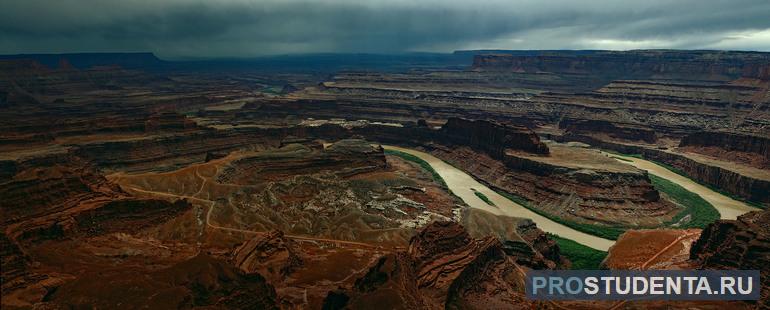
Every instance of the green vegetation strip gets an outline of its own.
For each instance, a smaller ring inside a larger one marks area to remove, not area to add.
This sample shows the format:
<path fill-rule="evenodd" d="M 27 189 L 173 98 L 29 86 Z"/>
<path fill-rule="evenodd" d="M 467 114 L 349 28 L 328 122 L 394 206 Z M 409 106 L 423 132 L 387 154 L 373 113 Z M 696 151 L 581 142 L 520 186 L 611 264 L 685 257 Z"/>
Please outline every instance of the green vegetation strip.
<path fill-rule="evenodd" d="M 713 191 L 756 208 L 765 209 L 766 207 L 759 203 L 747 200 L 734 194 L 727 192 L 712 185 L 695 179 L 691 177 L 681 169 L 675 167 L 665 163 L 650 159 L 646 158 L 641 154 L 625 154 L 610 150 L 602 150 L 605 152 L 609 153 L 623 156 L 636 158 L 648 161 L 653 163 L 690 180 L 696 183 L 706 187 Z M 625 161 L 629 161 L 629 160 L 621 158 L 615 156 L 611 156 L 614 158 Z"/>
<path fill-rule="evenodd" d="M 478 197 L 487 204 L 494 207 L 495 205 L 487 196 L 480 192 L 474 189 L 472 189 L 475 195 Z"/>
<path fill-rule="evenodd" d="M 628 228 L 595 225 L 575 222 L 563 219 L 562 218 L 545 212 L 532 206 L 529 201 L 521 197 L 515 196 L 502 191 L 496 190 L 497 193 L 518 204 L 532 211 L 553 221 L 582 232 L 607 239 L 616 240 Z"/>
<path fill-rule="evenodd" d="M 653 174 L 649 174 L 652 184 L 657 190 L 666 194 L 671 199 L 678 204 L 686 208 L 676 215 L 667 225 L 668 226 L 676 223 L 689 214 L 691 220 L 678 227 L 683 228 L 705 228 L 705 226 L 719 219 L 720 215 L 717 209 L 713 205 L 706 201 L 700 196 L 670 181 Z"/>
<path fill-rule="evenodd" d="M 572 269 L 577 270 L 596 270 L 600 269 L 600 263 L 604 260 L 608 253 L 603 251 L 597 250 L 581 244 L 569 239 L 563 238 L 554 234 L 548 233 L 550 238 L 557 242 L 561 254 L 569 259 L 572 263 Z"/>
<path fill-rule="evenodd" d="M 401 151 L 385 149 L 384 153 L 388 155 L 393 155 L 415 163 L 425 170 L 429 172 L 434 180 L 444 188 L 448 188 L 443 178 L 435 171 L 431 165 L 422 159 L 418 157 Z"/>
<path fill-rule="evenodd" d="M 698 180 L 694 179 L 688 175 L 682 170 L 667 164 L 649 159 L 645 159 L 667 169 L 668 170 L 686 178 L 694 182 L 710 189 L 713 191 L 733 199 L 744 203 L 748 205 L 756 208 L 765 209 L 766 207 L 760 203 L 749 201 L 744 198 L 731 193 L 727 192 L 712 185 Z"/>

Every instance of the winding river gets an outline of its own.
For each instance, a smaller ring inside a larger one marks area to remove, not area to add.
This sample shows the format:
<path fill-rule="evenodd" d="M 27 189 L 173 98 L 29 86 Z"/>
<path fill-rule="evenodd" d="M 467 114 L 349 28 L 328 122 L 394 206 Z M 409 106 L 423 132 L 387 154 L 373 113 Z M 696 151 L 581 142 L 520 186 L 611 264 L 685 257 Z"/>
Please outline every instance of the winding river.
<path fill-rule="evenodd" d="M 602 238 L 578 231 L 533 212 L 526 208 L 498 194 L 466 173 L 427 153 L 411 149 L 394 146 L 383 145 L 383 148 L 407 153 L 420 158 L 428 163 L 443 178 L 449 189 L 471 207 L 476 208 L 498 215 L 532 219 L 540 229 L 575 241 L 579 243 L 598 250 L 607 251 L 616 241 Z M 665 168 L 648 161 L 636 158 L 617 155 L 612 155 L 628 160 L 623 162 L 632 165 L 669 180 L 699 195 L 714 206 L 720 212 L 722 219 L 734 219 L 739 215 L 757 209 L 723 195 L 694 182 L 687 178 L 674 173 Z M 491 206 L 475 195 L 474 190 L 484 194 L 493 202 L 495 206 Z"/>
<path fill-rule="evenodd" d="M 407 153 L 420 158 L 430 164 L 433 168 L 444 180 L 450 190 L 464 201 L 468 206 L 480 209 L 498 215 L 531 219 L 544 231 L 559 235 L 598 250 L 606 251 L 614 244 L 614 240 L 605 239 L 578 231 L 542 216 L 498 194 L 466 173 L 427 153 L 405 148 L 383 145 L 383 148 Z M 495 204 L 494 208 L 475 195 L 474 189 L 488 197 Z"/>
<path fill-rule="evenodd" d="M 604 153 L 610 156 L 623 159 L 626 164 L 629 164 L 677 184 L 690 191 L 699 195 L 705 200 L 713 205 L 719 211 L 721 219 L 735 219 L 739 216 L 747 212 L 760 210 L 745 203 L 731 198 L 708 188 L 688 178 L 673 172 L 666 168 L 649 161 L 633 157 Z"/>

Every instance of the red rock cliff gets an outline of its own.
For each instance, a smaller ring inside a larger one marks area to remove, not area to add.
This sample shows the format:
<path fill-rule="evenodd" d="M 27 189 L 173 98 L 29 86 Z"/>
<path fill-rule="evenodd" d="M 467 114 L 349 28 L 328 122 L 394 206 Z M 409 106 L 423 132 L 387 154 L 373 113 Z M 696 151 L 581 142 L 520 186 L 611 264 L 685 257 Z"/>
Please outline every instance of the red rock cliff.
<path fill-rule="evenodd" d="M 691 258 L 704 269 L 724 269 L 761 270 L 761 299 L 759 303 L 760 308 L 770 308 L 770 211 L 765 210 L 748 213 L 741 216 L 736 220 L 721 220 L 711 224 L 704 229 L 699 239 L 693 245 L 691 249 Z"/>
<path fill-rule="evenodd" d="M 549 154 L 548 148 L 533 131 L 525 127 L 500 124 L 495 122 L 480 120 L 470 120 L 459 118 L 449 118 L 447 122 L 441 129 L 441 133 L 446 140 L 452 144 L 456 144 L 470 147 L 474 149 L 483 151 L 495 158 L 499 159 L 503 158 L 506 149 L 520 150 L 532 153 L 541 154 Z"/>

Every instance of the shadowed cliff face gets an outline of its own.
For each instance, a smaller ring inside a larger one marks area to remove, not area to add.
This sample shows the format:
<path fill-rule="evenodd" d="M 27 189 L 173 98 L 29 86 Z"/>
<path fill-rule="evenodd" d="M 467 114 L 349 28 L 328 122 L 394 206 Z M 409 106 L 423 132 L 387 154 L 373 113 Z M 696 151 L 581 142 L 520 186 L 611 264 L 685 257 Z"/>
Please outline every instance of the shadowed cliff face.
<path fill-rule="evenodd" d="M 679 145 L 681 147 L 690 147 L 696 152 L 714 156 L 728 160 L 738 160 L 742 162 L 748 163 L 759 168 L 770 169 L 770 138 L 763 136 L 742 134 L 726 132 L 697 132 L 686 136 L 682 139 Z"/>
<path fill-rule="evenodd" d="M 611 122 L 599 120 L 590 120 L 566 119 L 559 122 L 559 128 L 564 129 L 567 134 L 584 134 L 599 133 L 606 134 L 613 138 L 628 141 L 640 141 L 651 144 L 656 142 L 657 138 L 655 131 L 650 129 L 639 126 L 631 126 L 619 124 L 615 124 Z"/>
<path fill-rule="evenodd" d="M 486 152 L 491 156 L 498 159 L 503 158 L 506 149 L 521 150 L 537 154 L 548 154 L 548 147 L 540 141 L 539 137 L 528 128 L 521 126 L 504 125 L 492 122 L 481 120 L 470 120 L 459 118 L 450 118 L 445 125 L 441 126 L 441 133 L 450 143 L 460 145 L 466 146 Z"/>
<path fill-rule="evenodd" d="M 692 260 L 702 268 L 707 269 L 727 269 L 760 270 L 762 291 L 759 303 L 762 307 L 770 307 L 770 210 L 752 212 L 741 216 L 736 220 L 720 220 L 710 225 L 704 229 L 699 239 L 693 244 L 690 254 Z"/>

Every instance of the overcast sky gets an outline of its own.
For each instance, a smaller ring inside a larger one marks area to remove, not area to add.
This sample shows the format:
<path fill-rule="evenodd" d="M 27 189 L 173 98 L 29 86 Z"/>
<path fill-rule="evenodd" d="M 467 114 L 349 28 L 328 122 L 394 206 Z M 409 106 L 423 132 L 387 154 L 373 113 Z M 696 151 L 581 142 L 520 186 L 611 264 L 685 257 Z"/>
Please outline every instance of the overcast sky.
<path fill-rule="evenodd" d="M 0 0 L 0 54 L 25 53 L 122 51 L 151 51 L 165 58 L 200 57 L 244 57 L 277 54 L 324 52 L 359 52 L 382 53 L 418 51 L 447 52 L 463 49 L 615 49 L 620 50 L 650 48 L 757 50 L 770 52 L 770 0 L 644 0 L 632 1 L 610 0 L 448 0 L 410 1 L 362 0 L 113 0 Z"/>

